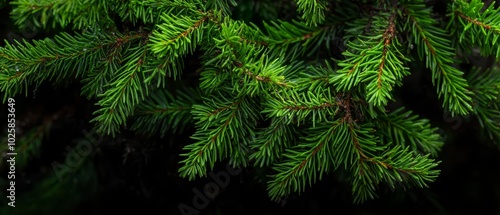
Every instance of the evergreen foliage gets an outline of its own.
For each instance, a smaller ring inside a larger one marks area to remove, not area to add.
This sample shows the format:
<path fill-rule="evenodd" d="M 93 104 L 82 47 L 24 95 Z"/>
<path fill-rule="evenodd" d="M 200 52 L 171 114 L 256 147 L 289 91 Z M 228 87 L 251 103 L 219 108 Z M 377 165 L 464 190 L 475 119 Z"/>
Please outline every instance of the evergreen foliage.
<path fill-rule="evenodd" d="M 190 180 L 205 176 L 217 162 L 227 162 L 236 167 L 268 168 L 271 173 L 267 180 L 270 199 L 277 201 L 295 192 L 303 192 L 327 174 L 343 175 L 351 186 L 354 202 L 362 202 L 376 197 L 379 188 L 404 189 L 408 187 L 428 187 L 439 175 L 437 156 L 443 144 L 438 128 L 406 107 L 397 104 L 398 90 L 405 87 L 402 81 L 411 74 L 430 72 L 433 85 L 445 111 L 456 115 L 477 117 L 488 138 L 500 145 L 500 74 L 497 67 L 465 69 L 461 67 L 477 49 L 482 56 L 500 58 L 500 9 L 493 4 L 486 6 L 478 0 L 458 0 L 448 3 L 448 17 L 436 17 L 425 0 L 371 0 L 349 1 L 306 0 L 286 1 L 287 5 L 262 3 L 263 10 L 272 11 L 287 9 L 294 17 L 280 16 L 278 12 L 259 23 L 235 19 L 242 1 L 206 0 L 143 1 L 99 0 L 44 1 L 12 0 L 12 17 L 19 28 L 29 22 L 42 29 L 63 27 L 69 31 L 47 39 L 9 43 L 0 49 L 0 88 L 3 100 L 21 94 L 28 95 L 28 88 L 47 82 L 78 82 L 82 85 L 81 96 L 96 101 L 93 122 L 98 133 L 114 137 L 127 130 L 146 135 L 165 135 L 170 129 L 180 133 L 193 126 L 192 142 L 185 144 L 179 174 Z M 18 143 L 27 145 L 25 156 L 37 153 L 44 127 L 33 131 Z M 419 70 L 415 64 L 424 64 L 427 69 Z M 192 64 L 192 57 L 199 57 L 197 64 Z"/>

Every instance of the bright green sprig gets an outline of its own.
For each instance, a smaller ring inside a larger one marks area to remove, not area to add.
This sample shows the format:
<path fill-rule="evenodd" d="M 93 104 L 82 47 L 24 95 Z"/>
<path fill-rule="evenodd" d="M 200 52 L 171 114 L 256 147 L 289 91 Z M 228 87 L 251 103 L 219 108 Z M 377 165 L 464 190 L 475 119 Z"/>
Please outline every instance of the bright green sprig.
<path fill-rule="evenodd" d="M 220 25 L 220 30 L 216 33 L 218 33 L 213 39 L 214 45 L 208 48 L 207 53 L 208 51 L 210 58 L 203 64 L 207 66 L 212 66 L 225 69 L 236 72 L 240 71 L 244 64 L 253 62 L 261 58 L 267 50 L 265 46 L 259 40 L 262 33 L 255 27 L 248 26 L 244 22 L 231 20 L 226 18 Z M 273 58 L 273 54 L 267 53 L 267 57 Z"/>
<path fill-rule="evenodd" d="M 191 11 L 196 10 L 199 3 L 198 1 L 174 0 L 170 1 L 156 0 L 115 0 L 113 7 L 113 11 L 114 11 L 123 19 L 127 19 L 134 23 L 160 23 L 162 18 L 157 15 L 163 13 L 166 14 L 179 14 L 187 10 Z"/>
<path fill-rule="evenodd" d="M 426 65 L 432 72 L 432 80 L 435 87 L 437 87 L 438 96 L 443 98 L 443 107 L 450 111 L 454 115 L 456 114 L 465 115 L 472 111 L 472 94 L 468 89 L 468 84 L 463 76 L 463 72 L 452 66 L 456 62 L 454 59 L 455 51 L 451 46 L 451 41 L 447 38 L 451 37 L 443 29 L 436 26 L 436 20 L 431 15 L 431 8 L 425 6 L 424 1 L 408 1 L 404 3 L 404 14 L 406 19 L 405 30 L 409 32 L 413 35 L 413 39 L 417 47 L 418 54 L 421 59 L 425 59 Z"/>
<path fill-rule="evenodd" d="M 333 150 L 333 146 L 349 144 L 346 138 L 347 132 L 347 123 L 338 120 L 331 123 L 324 123 L 308 130 L 308 135 L 304 137 L 302 142 L 295 146 L 286 150 L 282 157 L 282 161 L 275 165 L 273 169 L 276 173 L 271 176 L 271 181 L 268 182 L 268 191 L 272 200 L 277 201 L 281 198 L 293 192 L 303 192 L 307 185 L 311 185 L 322 178 L 322 176 L 338 166 L 332 162 L 336 155 L 342 154 Z"/>
<path fill-rule="evenodd" d="M 500 36 L 500 8 L 495 8 L 495 4 L 491 3 L 488 7 L 484 7 L 484 2 L 477 0 L 473 0 L 469 2 L 458 0 L 451 3 L 451 17 L 449 26 L 453 26 L 452 30 L 458 35 L 459 43 L 463 49 L 470 51 L 471 47 L 479 47 L 481 54 L 488 56 L 492 55 L 500 59 L 500 46 L 498 46 L 498 40 Z"/>
<path fill-rule="evenodd" d="M 169 56 L 176 57 L 181 57 L 189 53 L 192 53 L 198 44 L 202 39 L 203 35 L 204 22 L 208 19 L 207 15 L 197 12 L 199 13 L 193 13 L 189 16 L 185 15 L 164 14 L 160 17 L 164 23 L 157 25 L 158 30 L 155 30 L 150 38 L 151 42 L 149 45 L 152 52 L 156 54 L 159 57 Z"/>
<path fill-rule="evenodd" d="M 352 42 L 348 43 L 348 49 L 343 54 L 346 58 L 337 64 L 342 68 L 332 75 L 330 82 L 335 85 L 338 91 L 348 91 L 365 82 L 364 88 L 366 93 L 367 101 L 376 106 L 385 106 L 393 97 L 391 92 L 395 86 L 401 85 L 401 81 L 403 77 L 409 75 L 408 67 L 404 66 L 404 62 L 410 61 L 399 51 L 401 45 L 396 36 L 397 31 L 396 26 L 395 14 L 379 14 L 379 16 L 375 17 L 370 21 L 366 18 L 359 23 L 366 23 L 371 22 L 373 32 L 369 35 L 360 35 Z M 356 32 L 358 27 L 350 31 Z"/>
<path fill-rule="evenodd" d="M 295 89 L 300 92 L 307 91 L 313 92 L 317 92 L 329 87 L 329 81 L 330 75 L 334 70 L 327 60 L 324 67 L 320 67 L 310 66 L 301 70 L 301 72 L 297 78 L 293 79 L 293 81 L 296 85 Z"/>
<path fill-rule="evenodd" d="M 387 151 L 378 157 L 368 158 L 362 158 L 355 166 L 352 170 L 353 172 L 352 191 L 354 195 L 354 201 L 359 203 L 377 197 L 376 190 L 380 182 L 388 185 L 393 189 L 398 188 L 395 186 L 415 186 L 421 188 L 428 187 L 428 183 L 434 181 L 441 171 L 433 169 L 440 163 L 428 158 L 428 154 L 424 156 L 415 154 L 407 148 L 402 148 L 398 146 Z"/>
<path fill-rule="evenodd" d="M 414 152 L 418 152 L 422 154 L 431 154 L 431 156 L 436 157 L 444 143 L 442 141 L 440 136 L 437 132 L 438 128 L 432 128 L 428 119 L 419 119 L 419 116 L 412 113 L 412 111 L 404 111 L 404 108 L 400 108 L 391 112 L 387 115 L 381 115 L 376 122 L 377 128 L 383 136 L 381 138 L 384 142 L 399 145 L 404 148 L 409 147 Z"/>
<path fill-rule="evenodd" d="M 255 160 L 254 165 L 262 167 L 271 165 L 278 161 L 282 156 L 285 149 L 290 147 L 297 141 L 300 131 L 293 125 L 287 124 L 285 116 L 280 118 L 273 118 L 270 126 L 261 130 L 261 131 L 256 132 L 256 136 L 255 140 L 251 143 L 251 148 L 256 151 L 249 156 L 249 160 Z"/>
<path fill-rule="evenodd" d="M 71 24 L 77 29 L 82 29 L 90 27 L 105 26 L 113 23 L 108 12 L 110 9 L 110 1 L 90 0 L 69 0 L 65 1 L 57 0 L 41 0 L 37 1 L 27 0 L 16 0 L 9 2 L 13 7 L 12 14 L 15 20 L 15 24 L 21 27 L 30 29 L 34 26 L 40 28 L 45 28 L 49 26 L 53 28 L 60 26 L 65 27 Z"/>
<path fill-rule="evenodd" d="M 143 45 L 138 47 L 129 48 L 125 54 L 127 57 L 123 60 L 127 61 L 116 73 L 110 81 L 110 83 L 106 86 L 107 90 L 103 93 L 98 95 L 99 100 L 98 104 L 101 108 L 93 113 L 97 115 L 91 122 L 97 122 L 97 131 L 101 133 L 110 134 L 114 136 L 119 130 L 121 125 L 126 125 L 127 117 L 131 115 L 136 105 L 143 100 L 149 93 L 147 86 L 144 82 L 143 71 L 143 62 L 148 62 L 148 51 L 147 46 Z"/>
<path fill-rule="evenodd" d="M 493 68 L 480 70 L 479 68 L 473 68 L 472 72 L 467 77 L 471 87 L 471 89 L 474 94 L 474 112 L 481 126 L 490 139 L 493 140 L 500 145 L 500 73 L 497 67 Z"/>
<path fill-rule="evenodd" d="M 302 18 L 308 25 L 312 26 L 316 26 L 319 24 L 323 23 L 325 19 L 325 11 L 329 10 L 328 9 L 327 6 L 327 2 L 326 2 L 322 0 L 295 0 L 296 4 L 297 2 L 298 9 L 302 14 Z"/>
<path fill-rule="evenodd" d="M 100 70 L 99 66 L 102 59 L 106 59 L 106 51 L 112 50 L 120 46 L 129 44 L 145 36 L 142 34 L 133 34 L 127 35 L 87 32 L 82 34 L 77 34 L 74 36 L 64 33 L 55 37 L 53 40 L 48 39 L 37 41 L 33 41 L 33 43 L 23 42 L 16 42 L 18 45 L 8 44 L 4 48 L 0 49 L 0 80 L 1 90 L 5 92 L 5 96 L 13 96 L 26 90 L 28 85 L 39 84 L 46 80 L 62 81 L 68 78 L 78 78 L 90 71 Z M 96 90 L 89 90 L 88 95 L 92 94 Z"/>
<path fill-rule="evenodd" d="M 260 117 L 256 111 L 258 108 L 253 100 L 247 97 L 242 97 L 232 100 L 222 94 L 220 95 L 214 95 L 212 99 L 204 101 L 204 104 L 193 105 L 192 113 L 196 123 L 198 129 L 192 137 L 195 142 L 184 147 L 184 150 L 188 152 L 180 155 L 186 158 L 181 162 L 183 165 L 179 170 L 181 177 L 186 177 L 191 180 L 198 176 L 202 176 L 206 175 L 207 168 L 213 168 L 216 161 L 231 157 L 230 164 L 234 166 L 248 166 L 249 146 L 251 142 L 250 138 L 255 136 L 254 132 L 257 121 Z"/>
<path fill-rule="evenodd" d="M 283 60 L 277 59 L 271 61 L 267 58 L 263 56 L 257 61 L 253 63 L 244 65 L 242 70 L 240 73 L 244 75 L 243 84 L 242 86 L 236 85 L 234 86 L 236 91 L 241 93 L 244 95 L 248 95 L 253 96 L 259 93 L 267 92 L 268 91 L 272 91 L 276 88 L 281 87 L 290 87 L 290 84 L 285 81 L 285 77 L 281 75 L 287 69 L 283 64 Z"/>
<path fill-rule="evenodd" d="M 164 89 L 159 89 L 153 92 L 142 102 L 135 108 L 134 121 L 131 126 L 131 130 L 149 135 L 153 135 L 158 133 L 163 137 L 169 130 L 180 133 L 188 126 L 194 122 L 191 113 L 193 105 L 198 103 L 202 99 L 201 92 L 199 90 L 188 88 L 176 91 L 175 95 Z"/>
<path fill-rule="evenodd" d="M 205 64 L 206 70 L 202 72 L 202 79 L 201 88 L 207 88 L 204 86 L 219 86 L 224 83 L 240 96 L 247 95 L 254 96 L 261 93 L 266 93 L 276 88 L 291 87 L 292 83 L 286 82 L 284 74 L 298 72 L 294 67 L 288 67 L 284 66 L 284 59 L 276 58 L 267 48 L 265 43 L 259 41 L 261 33 L 254 27 L 248 26 L 241 22 L 226 20 L 220 24 L 220 35 L 214 38 L 215 46 L 208 50 L 211 58 Z M 234 83 L 225 82 L 230 80 Z M 234 84 L 235 81 L 239 83 Z"/>
<path fill-rule="evenodd" d="M 327 50 L 330 50 L 332 45 L 332 40 L 337 34 L 336 28 L 330 27 L 314 27 L 306 25 L 302 22 L 294 20 L 290 22 L 281 21 L 277 22 L 264 23 L 264 27 L 267 34 L 263 39 L 269 47 L 281 51 L 281 55 L 285 56 L 291 60 L 294 60 L 301 56 L 310 56 L 318 51 L 322 47 L 326 47 Z"/>
<path fill-rule="evenodd" d="M 267 115 L 267 117 L 272 118 L 276 117 L 285 118 L 285 123 L 295 123 L 298 125 L 305 123 L 307 121 L 312 122 L 313 126 L 317 123 L 324 121 L 331 121 L 339 110 L 338 100 L 335 96 L 331 94 L 329 90 L 326 90 L 322 92 L 309 92 L 299 93 L 295 91 L 283 91 L 283 93 L 271 96 L 265 101 L 262 113 Z"/>
<path fill-rule="evenodd" d="M 394 189 L 396 185 L 403 186 L 411 186 L 426 187 L 428 183 L 434 181 L 439 174 L 439 170 L 434 170 L 437 164 L 434 160 L 426 158 L 428 155 L 422 156 L 399 146 L 389 148 L 385 145 L 378 143 L 378 139 L 375 135 L 375 131 L 373 125 L 369 124 L 363 124 L 357 127 L 348 126 L 348 134 L 346 137 L 350 140 L 350 144 L 345 146 L 342 152 L 343 158 L 337 159 L 344 162 L 345 169 L 350 171 L 352 176 L 352 191 L 354 195 L 354 202 L 363 202 L 368 199 L 372 199 L 377 196 L 375 192 L 379 183 L 386 183 Z M 403 180 L 407 184 L 400 184 Z"/>
<path fill-rule="evenodd" d="M 219 11 L 225 16 L 230 16 L 232 13 L 231 6 L 237 6 L 237 2 L 234 0 L 226 0 L 222 1 L 218 0 L 207 0 L 202 3 L 203 6 L 205 6 L 205 10 L 209 11 L 207 10 Z"/>

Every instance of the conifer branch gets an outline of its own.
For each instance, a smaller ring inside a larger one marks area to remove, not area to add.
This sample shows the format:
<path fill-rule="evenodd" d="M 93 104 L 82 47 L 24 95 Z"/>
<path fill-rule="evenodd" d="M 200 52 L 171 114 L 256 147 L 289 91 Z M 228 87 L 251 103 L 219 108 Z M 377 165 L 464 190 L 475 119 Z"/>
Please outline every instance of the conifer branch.
<path fill-rule="evenodd" d="M 206 8 L 205 10 L 207 11 L 210 10 L 216 11 L 220 11 L 221 15 L 226 16 L 231 16 L 232 13 L 231 6 L 236 6 L 239 4 L 234 0 L 228 0 L 224 1 L 212 0 L 207 0 L 203 2 L 203 3 Z"/>
<path fill-rule="evenodd" d="M 371 162 L 364 162 L 360 160 L 355 166 L 353 170 L 354 175 L 352 183 L 352 189 L 354 196 L 354 201 L 359 203 L 376 197 L 377 196 L 375 192 L 379 183 L 384 183 L 388 185 L 393 189 L 396 189 L 396 186 L 416 186 L 421 188 L 426 187 L 429 182 L 434 181 L 439 174 L 440 170 L 432 170 L 437 166 L 439 162 L 435 163 L 433 159 L 429 159 L 428 156 L 415 155 L 407 150 L 409 148 L 401 148 L 399 146 L 389 150 L 380 156 L 369 160 Z"/>
<path fill-rule="evenodd" d="M 203 28 L 203 24 L 208 18 L 209 16 L 199 13 L 194 14 L 195 18 L 182 15 L 178 16 L 170 14 L 163 14 L 161 17 L 164 23 L 156 26 L 162 31 L 155 30 L 151 38 L 150 37 L 151 42 L 150 47 L 153 53 L 157 54 L 158 57 L 163 57 L 166 55 L 174 57 L 178 57 L 183 56 L 188 53 L 192 53 L 200 40 L 201 42 L 203 35 L 203 31 L 200 29 Z"/>
<path fill-rule="evenodd" d="M 294 0 L 297 4 L 299 10 L 302 14 L 302 18 L 308 25 L 312 26 L 316 26 L 319 24 L 323 23 L 325 19 L 325 11 L 329 10 L 328 9 L 327 6 L 327 2 L 326 2 L 322 0 Z"/>
<path fill-rule="evenodd" d="M 500 74 L 495 70 L 470 70 L 466 79 L 458 68 L 459 59 L 455 59 L 455 47 L 467 59 L 466 52 L 478 47 L 483 55 L 499 57 L 500 10 L 492 5 L 486 7 L 478 0 L 450 2 L 450 34 L 440 26 L 424 0 L 380 1 L 349 1 L 295 0 L 297 6 L 263 3 L 266 18 L 240 15 L 245 4 L 236 5 L 236 1 L 206 0 L 147 0 L 139 1 L 111 0 L 107 1 L 13 0 L 16 24 L 34 22 L 37 27 L 71 27 L 82 32 L 60 34 L 52 39 L 17 42 L 0 48 L 0 89 L 5 99 L 27 91 L 28 87 L 48 81 L 68 84 L 76 80 L 82 83 L 82 95 L 98 101 L 93 121 L 98 132 L 115 136 L 131 122 L 130 131 L 151 136 L 184 131 L 192 126 L 195 130 L 191 137 L 192 142 L 184 145 L 178 174 L 190 180 L 203 176 L 219 162 L 227 159 L 232 167 L 272 168 L 267 188 L 271 199 L 277 200 L 294 192 L 302 192 L 329 172 L 341 175 L 351 184 L 354 202 L 360 202 L 376 197 L 380 185 L 386 185 L 393 190 L 410 186 L 425 187 L 440 174 L 435 168 L 440 162 L 428 158 L 438 154 L 443 142 L 430 121 L 402 108 L 387 112 L 389 101 L 396 99 L 393 93 L 412 69 L 420 69 L 411 54 L 416 53 L 432 73 L 432 82 L 445 109 L 455 114 L 474 114 L 487 136 L 500 143 Z M 36 152 L 38 145 L 22 145 L 23 150 Z M 264 25 L 252 24 L 257 17 Z M 36 130 L 34 137 L 43 137 Z M 335 14 L 327 14 L 331 8 Z"/>
<path fill-rule="evenodd" d="M 462 77 L 463 73 L 451 65 L 454 63 L 454 50 L 450 48 L 451 42 L 446 38 L 450 36 L 442 29 L 434 26 L 436 22 L 430 15 L 431 9 L 427 8 L 423 2 L 419 2 L 405 3 L 403 6 L 403 11 L 407 18 L 408 26 L 411 26 L 409 30 L 414 36 L 414 40 L 418 47 L 418 53 L 421 59 L 425 56 L 426 66 L 432 70 L 433 83 L 437 88 L 438 96 L 444 98 L 443 107 L 451 111 L 452 115 L 456 114 L 465 115 L 472 110 L 471 101 L 471 93 L 468 89 L 467 81 Z"/>
<path fill-rule="evenodd" d="M 144 33 L 134 33 L 127 35 L 118 35 L 98 34 L 88 32 L 74 36 L 64 33 L 55 37 L 54 40 L 48 40 L 34 41 L 33 44 L 26 42 L 17 42 L 17 46 L 7 44 L 5 48 L 0 49 L 0 68 L 2 71 L 0 74 L 0 80 L 1 90 L 5 92 L 6 97 L 15 95 L 23 91 L 23 85 L 26 93 L 27 86 L 34 83 L 39 84 L 45 80 L 55 78 L 57 82 L 67 78 L 77 78 L 89 71 L 99 70 L 97 67 L 102 59 L 106 59 L 104 50 L 112 50 L 146 37 Z"/>
<path fill-rule="evenodd" d="M 276 49 L 282 49 L 282 53 L 289 53 L 283 56 L 293 60 L 302 55 L 310 56 L 317 51 L 321 47 L 325 47 L 330 50 L 330 38 L 337 36 L 337 32 L 335 29 L 339 26 L 330 25 L 319 27 L 314 27 L 305 25 L 298 21 L 294 20 L 290 22 L 281 21 L 268 23 L 264 22 L 264 27 L 267 34 L 264 38 L 265 43 L 271 48 Z"/>
<path fill-rule="evenodd" d="M 335 69 L 330 65 L 329 61 L 325 61 L 325 65 L 320 67 L 314 66 L 309 66 L 300 69 L 301 72 L 295 76 L 290 75 L 291 82 L 295 83 L 294 89 L 299 92 L 309 91 L 313 92 L 317 92 L 329 87 L 330 75 Z"/>
<path fill-rule="evenodd" d="M 385 150 L 386 146 L 381 145 L 377 146 L 377 138 L 373 135 L 374 131 L 371 125 L 362 125 L 356 129 L 351 125 L 349 130 L 357 160 L 351 163 L 353 164 L 352 172 L 353 176 L 352 187 L 355 202 L 363 202 L 370 198 L 374 198 L 377 196 L 375 192 L 379 183 L 383 182 L 395 189 L 395 185 L 401 185 L 400 182 L 404 181 L 411 185 L 414 185 L 422 188 L 427 186 L 427 183 L 433 181 L 439 174 L 439 170 L 433 170 L 437 164 L 426 156 L 415 155 L 406 148 L 402 148 L 398 146 L 388 150 L 380 155 L 377 154 Z"/>
<path fill-rule="evenodd" d="M 48 26 L 55 28 L 57 24 L 63 28 L 73 23 L 73 27 L 77 29 L 82 29 L 90 27 L 95 28 L 101 25 L 103 26 L 113 22 L 108 14 L 109 1 L 88 0 L 83 1 L 71 0 L 64 1 L 56 0 L 33 1 L 29 0 L 15 0 L 10 3 L 14 7 L 12 12 L 16 25 L 26 28 L 32 28 L 33 26 L 40 28 L 45 28 Z"/>
<path fill-rule="evenodd" d="M 481 126 L 490 139 L 496 142 L 496 144 L 500 145 L 500 74 L 497 67 L 484 70 L 477 68 L 473 68 L 471 73 L 467 77 L 471 87 L 471 89 L 474 94 L 473 98 L 474 100 L 474 112 Z"/>
<path fill-rule="evenodd" d="M 338 102 L 337 98 L 331 95 L 330 91 L 316 92 L 317 93 L 310 92 L 298 93 L 294 91 L 285 91 L 284 93 L 269 97 L 264 104 L 263 114 L 267 114 L 268 117 L 286 117 L 286 123 L 296 122 L 299 125 L 307 119 L 311 120 L 313 126 L 318 122 L 327 121 L 332 120 L 339 110 Z"/>
<path fill-rule="evenodd" d="M 335 85 L 338 91 L 348 91 L 362 83 L 367 83 L 365 89 L 368 102 L 372 103 L 376 106 L 383 106 L 387 104 L 388 100 L 392 98 L 391 92 L 396 85 L 400 85 L 403 77 L 409 75 L 408 68 L 404 66 L 403 62 L 408 61 L 398 49 L 400 45 L 396 38 L 395 19 L 395 12 L 387 14 L 381 14 L 371 20 L 365 19 L 358 21 L 367 25 L 370 23 L 372 32 L 370 35 L 359 35 L 355 41 L 348 44 L 348 50 L 342 54 L 347 58 L 338 64 L 343 68 L 331 76 L 330 82 Z"/>
<path fill-rule="evenodd" d="M 249 156 L 249 160 L 255 160 L 254 165 L 262 167 L 271 165 L 278 161 L 282 157 L 283 151 L 293 145 L 293 143 L 297 141 L 300 132 L 295 126 L 287 124 L 284 116 L 280 118 L 273 118 L 270 126 L 256 133 L 256 138 L 251 145 L 252 149 L 257 150 Z"/>
<path fill-rule="evenodd" d="M 157 23 L 161 22 L 161 16 L 158 16 L 158 14 L 178 14 L 184 11 L 193 11 L 197 10 L 199 5 L 199 1 L 173 0 L 169 1 L 157 0 L 144 0 L 138 1 L 120 0 L 116 0 L 113 10 L 123 19 L 127 19 L 135 24 L 140 22 L 147 23 Z"/>
<path fill-rule="evenodd" d="M 283 59 L 273 57 L 268 48 L 260 43 L 256 39 L 260 35 L 256 30 L 240 22 L 226 21 L 220 24 L 221 37 L 214 39 L 215 44 L 214 49 L 210 50 L 215 56 L 209 61 L 204 64 L 211 67 L 207 74 L 202 74 L 204 82 L 201 83 L 202 88 L 209 85 L 214 86 L 214 82 L 230 79 L 239 80 L 237 84 L 232 84 L 231 88 L 238 92 L 240 96 L 248 95 L 253 96 L 262 93 L 266 93 L 276 88 L 290 87 L 292 83 L 287 83 L 283 74 L 289 69 L 282 65 L 285 63 Z M 230 74 L 222 74 L 218 71 L 230 72 Z M 219 77 L 213 78 L 214 75 Z"/>
<path fill-rule="evenodd" d="M 178 90 L 175 95 L 175 96 L 166 89 L 159 89 L 153 92 L 142 102 L 135 108 L 134 121 L 131 127 L 131 130 L 148 135 L 153 135 L 159 133 L 163 137 L 170 129 L 174 132 L 181 132 L 188 126 L 194 122 L 191 113 L 193 105 L 198 103 L 202 98 L 201 94 L 198 90 L 187 88 L 182 91 Z"/>
<path fill-rule="evenodd" d="M 494 8 L 496 4 L 492 3 L 487 7 L 484 7 L 483 1 L 473 0 L 469 2 L 458 0 L 453 2 L 451 15 L 452 19 L 450 21 L 449 26 L 453 26 L 452 31 L 458 35 L 460 44 L 463 49 L 470 51 L 471 48 L 475 46 L 479 47 L 482 54 L 486 56 L 494 55 L 496 58 L 500 58 L 500 49 L 497 45 L 500 34 L 500 16 L 497 15 L 500 13 L 500 8 Z"/>
<path fill-rule="evenodd" d="M 444 143 L 441 140 L 440 134 L 436 134 L 437 128 L 431 128 L 429 120 L 425 119 L 419 119 L 418 115 L 412 114 L 412 111 L 408 111 L 404 112 L 404 108 L 400 108 L 393 111 L 387 115 L 382 115 L 377 122 L 377 129 L 382 133 L 381 138 L 383 142 L 398 145 L 404 148 L 409 147 L 412 151 L 421 153 L 422 154 L 431 154 L 431 156 L 436 157 Z"/>
<path fill-rule="evenodd" d="M 250 137 L 254 136 L 255 123 L 259 117 L 255 111 L 256 109 L 252 101 L 246 97 L 240 97 L 233 101 L 228 100 L 224 97 L 215 97 L 210 103 L 205 102 L 205 105 L 194 105 L 192 113 L 195 120 L 198 120 L 197 125 L 198 129 L 192 137 L 196 142 L 186 146 L 183 149 L 189 152 L 181 155 L 186 159 L 180 162 L 184 165 L 179 169 L 181 177 L 186 177 L 191 180 L 198 176 L 205 176 L 208 164 L 212 169 L 216 161 L 219 161 L 226 158 L 230 155 L 232 155 L 230 163 L 237 166 L 247 166 L 247 158 L 249 151 Z"/>
<path fill-rule="evenodd" d="M 332 168 L 336 168 L 331 161 L 336 154 L 332 147 L 345 141 L 346 125 L 339 120 L 332 123 L 324 123 L 314 128 L 310 128 L 307 133 L 310 134 L 302 140 L 303 142 L 294 147 L 287 149 L 283 156 L 283 160 L 272 168 L 276 171 L 276 175 L 271 176 L 272 180 L 268 184 L 268 191 L 272 200 L 276 201 L 292 192 L 303 192 L 308 181 L 309 187 L 313 183 L 322 178 L 323 174 L 327 173 Z"/>
<path fill-rule="evenodd" d="M 96 122 L 97 132 L 114 135 L 118 132 L 121 125 L 126 125 L 127 117 L 132 114 L 135 107 L 141 101 L 148 95 L 148 91 L 144 82 L 144 78 L 141 74 L 143 67 L 143 63 L 147 61 L 147 56 L 148 50 L 146 47 L 147 40 L 143 45 L 129 49 L 130 52 L 125 54 L 128 56 L 125 60 L 128 62 L 120 68 L 107 87 L 110 87 L 102 94 L 97 96 L 101 98 L 98 103 L 101 108 L 93 113 L 99 115 L 90 122 Z"/>

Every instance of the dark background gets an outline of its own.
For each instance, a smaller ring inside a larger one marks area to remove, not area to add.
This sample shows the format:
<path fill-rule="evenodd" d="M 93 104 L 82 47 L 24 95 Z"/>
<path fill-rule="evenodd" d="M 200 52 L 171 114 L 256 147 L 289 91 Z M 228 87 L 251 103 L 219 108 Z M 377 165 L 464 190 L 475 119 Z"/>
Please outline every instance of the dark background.
<path fill-rule="evenodd" d="M 20 121 L 19 128 L 22 132 L 48 121 L 52 122 L 37 157 L 32 158 L 27 166 L 16 173 L 16 214 L 32 209 L 44 214 L 96 214 L 123 213 L 154 214 L 180 214 L 178 206 L 183 203 L 193 208 L 194 188 L 201 190 L 208 183 L 214 182 L 209 178 L 202 178 L 191 182 L 177 176 L 182 146 L 190 142 L 189 135 L 194 132 L 188 128 L 183 135 L 169 135 L 163 138 L 156 136 L 151 138 L 129 133 L 122 133 L 116 138 L 104 137 L 99 145 L 88 158 L 88 168 L 81 171 L 83 176 L 78 176 L 76 181 L 59 181 L 55 183 L 43 183 L 54 174 L 51 165 L 55 161 L 63 163 L 66 146 L 76 146 L 75 139 L 85 138 L 81 131 L 92 129 L 92 112 L 96 110 L 95 101 L 90 101 L 80 96 L 81 85 L 76 80 L 66 86 L 46 84 L 31 88 L 27 96 L 21 95 L 16 97 L 16 120 Z M 441 128 L 445 138 L 445 145 L 437 159 L 442 161 L 438 168 L 442 170 L 439 178 L 426 189 L 413 189 L 405 191 L 394 191 L 381 187 L 378 193 L 380 198 L 357 205 L 353 205 L 349 186 L 337 178 L 335 174 L 330 174 L 300 195 L 290 195 L 286 200 L 279 203 L 271 202 L 267 195 L 265 182 L 255 179 L 267 173 L 255 168 L 244 168 L 240 174 L 231 177 L 227 186 L 204 208 L 200 210 L 200 214 L 334 214 L 342 212 L 346 214 L 500 214 L 500 149 L 494 144 L 482 138 L 478 122 L 473 118 L 453 118 L 443 112 L 430 81 L 430 72 L 422 71 L 405 78 L 404 87 L 398 91 L 398 100 L 420 116 L 431 119 L 432 125 Z M 0 10 L 0 38 L 9 39 L 8 34 L 27 39 L 37 39 L 53 36 L 60 28 L 48 32 L 40 30 L 35 32 L 19 30 L 12 23 L 8 14 L 11 8 L 7 6 Z M 0 120 L 5 123 L 6 104 L 2 104 Z M 225 170 L 225 162 L 213 169 L 215 174 Z M 257 19 L 251 15 L 241 17 L 250 20 Z M 6 177 L 5 166 L 2 170 L 2 177 Z M 3 186 L 1 196 L 6 196 Z"/>

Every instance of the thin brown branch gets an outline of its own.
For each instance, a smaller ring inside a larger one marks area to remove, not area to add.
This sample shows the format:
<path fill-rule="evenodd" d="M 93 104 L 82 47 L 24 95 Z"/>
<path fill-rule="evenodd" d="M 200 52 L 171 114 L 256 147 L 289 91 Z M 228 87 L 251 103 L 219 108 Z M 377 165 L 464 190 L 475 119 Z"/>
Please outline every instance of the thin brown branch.
<path fill-rule="evenodd" d="M 389 19 L 389 24 L 383 35 L 384 44 L 383 45 L 382 59 L 378 70 L 377 85 L 379 89 L 382 88 L 382 79 L 383 71 L 385 64 L 388 47 L 391 43 L 395 35 L 395 23 L 394 21 L 396 14 L 392 14 Z"/>

